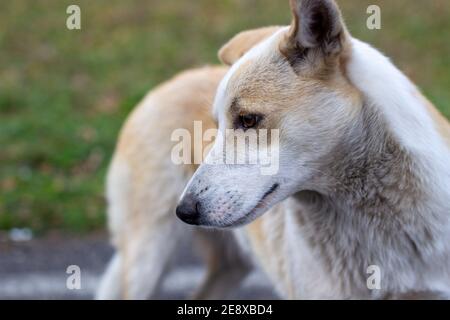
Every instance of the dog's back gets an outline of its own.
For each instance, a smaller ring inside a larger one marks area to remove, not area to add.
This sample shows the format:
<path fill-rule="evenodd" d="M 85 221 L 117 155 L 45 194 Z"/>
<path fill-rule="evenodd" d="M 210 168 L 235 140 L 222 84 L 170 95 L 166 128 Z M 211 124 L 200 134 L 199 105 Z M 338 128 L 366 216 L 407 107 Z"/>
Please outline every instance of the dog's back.
<path fill-rule="evenodd" d="M 176 204 L 184 186 L 196 168 L 196 165 L 175 165 L 171 160 L 171 153 L 175 142 L 170 141 L 173 132 L 178 129 L 185 128 L 192 134 L 194 120 L 202 121 L 203 130 L 215 127 L 210 110 L 216 89 L 219 82 L 227 71 L 227 67 L 206 67 L 184 72 L 150 92 L 130 115 L 121 131 L 107 178 L 108 222 L 113 243 L 117 251 L 110 264 L 98 292 L 98 298 L 145 298 L 154 291 L 177 242 L 185 238 L 190 229 L 177 220 L 174 213 Z"/>

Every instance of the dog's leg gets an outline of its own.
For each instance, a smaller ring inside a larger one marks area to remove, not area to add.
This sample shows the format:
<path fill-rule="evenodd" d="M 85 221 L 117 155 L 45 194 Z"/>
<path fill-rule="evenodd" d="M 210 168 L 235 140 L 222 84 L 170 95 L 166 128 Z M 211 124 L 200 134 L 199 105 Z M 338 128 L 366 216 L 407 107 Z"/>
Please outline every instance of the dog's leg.
<path fill-rule="evenodd" d="M 108 225 L 113 244 L 116 248 L 116 252 L 109 263 L 105 272 L 102 277 L 95 296 L 96 299 L 106 300 L 119 299 L 123 298 L 123 289 L 124 253 L 120 244 L 123 243 L 125 233 L 124 228 L 130 203 L 131 170 L 127 163 L 118 157 L 114 157 L 108 173 L 107 186 L 108 212 Z"/>
<path fill-rule="evenodd" d="M 119 253 L 115 253 L 108 265 L 106 270 L 102 278 L 98 289 L 96 295 L 96 299 L 105 300 L 120 299 L 122 290 L 121 271 L 122 258 Z"/>
<path fill-rule="evenodd" d="M 96 298 L 101 299 L 143 299 L 152 298 L 152 295 L 157 291 L 160 282 L 163 278 L 168 267 L 170 259 L 181 240 L 187 237 L 190 228 L 181 227 L 179 222 L 168 217 L 167 221 L 157 223 L 152 230 L 138 231 L 129 237 L 132 238 L 120 249 L 115 254 L 109 264 L 100 284 Z"/>
<path fill-rule="evenodd" d="M 230 298 L 231 294 L 238 289 L 242 281 L 248 274 L 252 270 L 252 266 L 248 259 L 244 257 L 232 233 L 228 231 L 210 231 L 201 229 L 196 232 L 196 236 L 195 240 L 199 241 L 199 246 L 202 255 L 206 263 L 207 269 L 207 273 L 203 283 L 199 290 L 192 296 L 196 299 L 225 299 Z"/>
<path fill-rule="evenodd" d="M 96 298 L 101 299 L 143 299 L 151 297 L 155 292 L 172 254 L 180 240 L 191 232 L 190 228 L 177 219 L 175 215 L 175 208 L 184 180 L 179 182 L 170 179 L 170 174 L 175 171 L 162 170 L 148 171 L 139 168 L 137 164 L 131 164 L 122 158 L 116 156 L 113 161 L 108 174 L 107 187 L 109 226 L 116 252 L 102 280 Z M 164 192 L 159 192 L 154 188 L 161 188 Z M 178 187 L 170 187 L 174 182 Z M 146 164 L 149 162 L 139 161 Z"/>
<path fill-rule="evenodd" d="M 125 277 L 124 282 L 124 291 L 126 299 L 144 299 L 153 298 L 155 293 L 169 266 L 170 261 L 179 245 L 185 240 L 190 232 L 190 229 L 183 225 L 172 216 L 168 216 L 165 221 L 160 221 L 152 225 L 152 229 L 139 232 L 133 236 L 134 240 L 128 243 L 126 250 L 126 260 L 124 264 L 126 269 L 124 273 Z"/>

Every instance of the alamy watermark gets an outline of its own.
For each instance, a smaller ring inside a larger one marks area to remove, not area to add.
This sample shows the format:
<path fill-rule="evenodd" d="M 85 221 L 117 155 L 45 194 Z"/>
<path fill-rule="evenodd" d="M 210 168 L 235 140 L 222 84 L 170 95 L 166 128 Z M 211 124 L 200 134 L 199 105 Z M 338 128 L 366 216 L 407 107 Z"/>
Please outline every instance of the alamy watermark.
<path fill-rule="evenodd" d="M 81 270 L 79 266 L 77 265 L 69 265 L 66 270 L 66 274 L 70 274 L 69 275 L 66 280 L 66 288 L 70 290 L 80 290 L 81 288 Z"/>
<path fill-rule="evenodd" d="M 66 25 L 67 29 L 72 30 L 80 30 L 81 28 L 81 10 L 79 6 L 77 5 L 69 5 L 66 10 L 66 13 L 69 15 L 66 20 Z"/>
<path fill-rule="evenodd" d="M 366 273 L 371 275 L 367 278 L 366 286 L 367 285 L 368 290 L 380 290 L 381 288 L 381 268 L 377 265 L 371 265 L 367 267 Z"/>
<path fill-rule="evenodd" d="M 367 19 L 366 21 L 366 25 L 369 30 L 380 30 L 381 28 L 381 8 L 377 5 L 371 5 L 367 7 L 366 13 L 370 15 Z"/>

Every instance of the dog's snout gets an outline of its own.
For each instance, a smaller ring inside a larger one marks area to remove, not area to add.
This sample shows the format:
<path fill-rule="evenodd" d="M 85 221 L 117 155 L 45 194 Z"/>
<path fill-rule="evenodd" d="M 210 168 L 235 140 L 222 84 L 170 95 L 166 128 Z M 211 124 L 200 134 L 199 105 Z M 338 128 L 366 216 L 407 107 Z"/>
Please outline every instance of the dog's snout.
<path fill-rule="evenodd" d="M 178 205 L 176 209 L 176 216 L 184 222 L 193 225 L 198 225 L 200 216 L 200 207 L 199 203 L 195 197 L 191 195 L 186 194 Z"/>

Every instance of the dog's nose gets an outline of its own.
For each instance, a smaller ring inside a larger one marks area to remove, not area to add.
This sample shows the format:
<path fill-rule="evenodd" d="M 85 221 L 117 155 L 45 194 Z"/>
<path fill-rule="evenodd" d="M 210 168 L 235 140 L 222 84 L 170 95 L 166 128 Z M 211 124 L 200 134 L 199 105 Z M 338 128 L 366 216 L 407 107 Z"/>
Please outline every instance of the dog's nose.
<path fill-rule="evenodd" d="M 198 225 L 199 223 L 200 214 L 199 209 L 199 202 L 192 196 L 188 194 L 186 194 L 183 198 L 181 202 L 179 204 L 176 209 L 176 214 L 180 220 L 181 219 L 184 222 L 188 224 L 194 225 Z"/>

